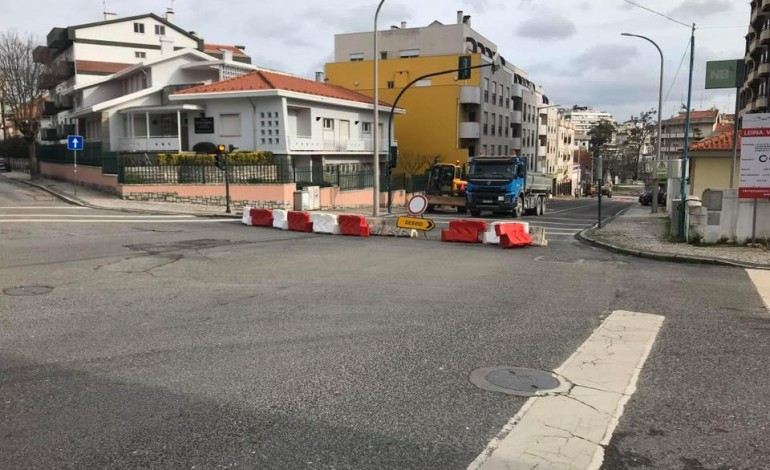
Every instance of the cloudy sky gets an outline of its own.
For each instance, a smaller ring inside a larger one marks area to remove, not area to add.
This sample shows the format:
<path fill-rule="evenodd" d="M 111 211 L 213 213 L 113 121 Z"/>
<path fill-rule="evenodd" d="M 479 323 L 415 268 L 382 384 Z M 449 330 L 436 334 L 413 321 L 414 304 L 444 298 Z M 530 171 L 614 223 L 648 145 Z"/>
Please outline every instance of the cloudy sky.
<path fill-rule="evenodd" d="M 506 59 L 527 71 L 533 81 L 542 85 L 552 102 L 562 106 L 589 105 L 611 112 L 620 121 L 657 106 L 659 55 L 652 45 L 641 39 L 619 36 L 622 31 L 648 36 L 659 44 L 665 57 L 664 118 L 673 115 L 685 100 L 687 89 L 689 28 L 622 0 L 386 0 L 379 15 L 380 30 L 405 20 L 408 27 L 425 26 L 435 20 L 447 24 L 456 22 L 456 11 L 461 10 L 470 15 L 473 29 L 497 44 L 498 50 Z M 371 31 L 377 0 L 284 0 L 280 2 L 260 0 L 30 0 L 26 2 L 5 0 L 0 18 L 0 29 L 37 35 L 42 42 L 51 28 L 100 21 L 104 7 L 122 17 L 151 12 L 161 15 L 171 5 L 176 13 L 176 23 L 186 30 L 194 30 L 209 42 L 245 45 L 255 64 L 286 71 L 310 78 L 333 58 L 334 34 Z M 749 0 L 632 0 L 637 4 L 664 14 L 683 23 L 697 25 L 692 103 L 694 109 L 717 108 L 731 113 L 734 107 L 734 90 L 704 90 L 705 62 L 711 60 L 737 59 L 743 57 L 750 13 Z"/>

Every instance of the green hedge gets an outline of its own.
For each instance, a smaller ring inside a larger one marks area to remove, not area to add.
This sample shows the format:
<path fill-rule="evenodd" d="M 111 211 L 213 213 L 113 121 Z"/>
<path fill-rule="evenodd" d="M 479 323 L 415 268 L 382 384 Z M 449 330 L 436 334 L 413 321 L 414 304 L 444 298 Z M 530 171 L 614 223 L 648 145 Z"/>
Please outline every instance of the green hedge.
<path fill-rule="evenodd" d="M 163 166 L 192 165 L 214 165 L 215 161 L 215 155 L 211 154 L 158 154 L 156 158 L 157 164 Z M 270 163 L 273 156 L 272 152 L 263 151 L 255 152 L 240 151 L 229 154 L 229 160 L 232 165 L 248 165 Z"/>
<path fill-rule="evenodd" d="M 14 136 L 9 138 L 5 141 L 0 141 L 0 156 L 3 156 L 20 159 L 25 158 L 29 158 L 29 144 L 22 136 Z"/>

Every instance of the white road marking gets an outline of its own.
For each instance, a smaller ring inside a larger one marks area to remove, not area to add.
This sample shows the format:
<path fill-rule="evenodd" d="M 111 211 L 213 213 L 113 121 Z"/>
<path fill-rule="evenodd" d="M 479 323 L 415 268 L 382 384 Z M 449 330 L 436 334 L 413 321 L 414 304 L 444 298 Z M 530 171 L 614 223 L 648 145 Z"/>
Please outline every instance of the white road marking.
<path fill-rule="evenodd" d="M 762 270 L 746 269 L 747 272 L 757 291 L 765 304 L 766 309 L 770 310 L 770 271 Z"/>
<path fill-rule="evenodd" d="M 60 210 L 91 210 L 87 207 L 77 206 L 22 206 L 4 207 L 0 206 L 0 210 L 16 210 L 39 209 L 45 209 L 49 210 L 53 209 Z"/>
<path fill-rule="evenodd" d="M 148 218 L 147 214 L 137 215 L 114 215 L 110 214 L 100 215 L 63 214 L 0 214 L 0 218 L 9 217 L 7 218 L 22 217 L 34 217 L 38 218 L 53 217 L 62 217 L 84 219 L 92 218 L 121 219 L 146 219 Z M 154 217 L 167 218 L 173 218 L 186 219 L 193 218 L 196 216 L 188 215 L 174 215 L 171 214 L 167 215 L 158 215 Z M 11 219 L 15 221 L 19 219 Z"/>
<path fill-rule="evenodd" d="M 105 223 L 136 223 L 140 222 L 145 223 L 219 223 L 225 222 L 236 223 L 240 223 L 240 220 L 225 218 L 199 219 L 181 219 L 169 220 L 164 217 L 160 217 L 157 219 L 106 219 L 102 220 L 56 219 L 0 219 L 0 223 L 17 223 L 21 222 L 30 223 L 90 223 L 94 224 Z"/>
<path fill-rule="evenodd" d="M 616 310 L 607 318 L 564 364 L 553 371 L 573 383 L 568 393 L 530 398 L 490 444 L 469 466 L 469 470 L 549 469 L 594 470 L 601 468 L 604 457 L 604 448 L 609 442 L 626 404 L 636 389 L 637 380 L 664 320 L 664 316 Z"/>

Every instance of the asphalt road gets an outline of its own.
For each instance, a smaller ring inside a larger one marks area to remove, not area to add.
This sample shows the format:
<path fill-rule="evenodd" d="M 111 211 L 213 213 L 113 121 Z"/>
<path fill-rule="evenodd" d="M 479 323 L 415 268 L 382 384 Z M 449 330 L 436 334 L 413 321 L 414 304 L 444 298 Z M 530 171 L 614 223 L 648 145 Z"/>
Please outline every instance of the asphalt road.
<path fill-rule="evenodd" d="M 768 370 L 770 317 L 744 269 L 672 264 L 607 253 L 566 238 L 547 247 L 505 250 L 493 247 L 387 237 L 359 238 L 295 233 L 246 227 L 234 221 L 134 215 L 70 208 L 28 189 L 0 184 L 0 468 L 41 468 L 466 469 L 526 400 L 479 389 L 468 381 L 475 368 L 502 365 L 552 370 L 570 356 L 610 312 L 620 309 L 664 315 L 666 320 L 606 454 L 605 469 L 770 469 L 770 374 Z M 563 202 L 576 208 L 585 200 Z"/>

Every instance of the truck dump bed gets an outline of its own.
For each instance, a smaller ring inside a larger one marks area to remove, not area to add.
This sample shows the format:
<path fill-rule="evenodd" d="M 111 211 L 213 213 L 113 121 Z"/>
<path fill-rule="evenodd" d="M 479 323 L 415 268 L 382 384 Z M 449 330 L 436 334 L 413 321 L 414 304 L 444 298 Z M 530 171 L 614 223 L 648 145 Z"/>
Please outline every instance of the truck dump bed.
<path fill-rule="evenodd" d="M 528 190 L 534 192 L 550 192 L 552 189 L 552 176 L 544 173 L 528 172 L 526 175 L 526 181 L 525 185 Z"/>

